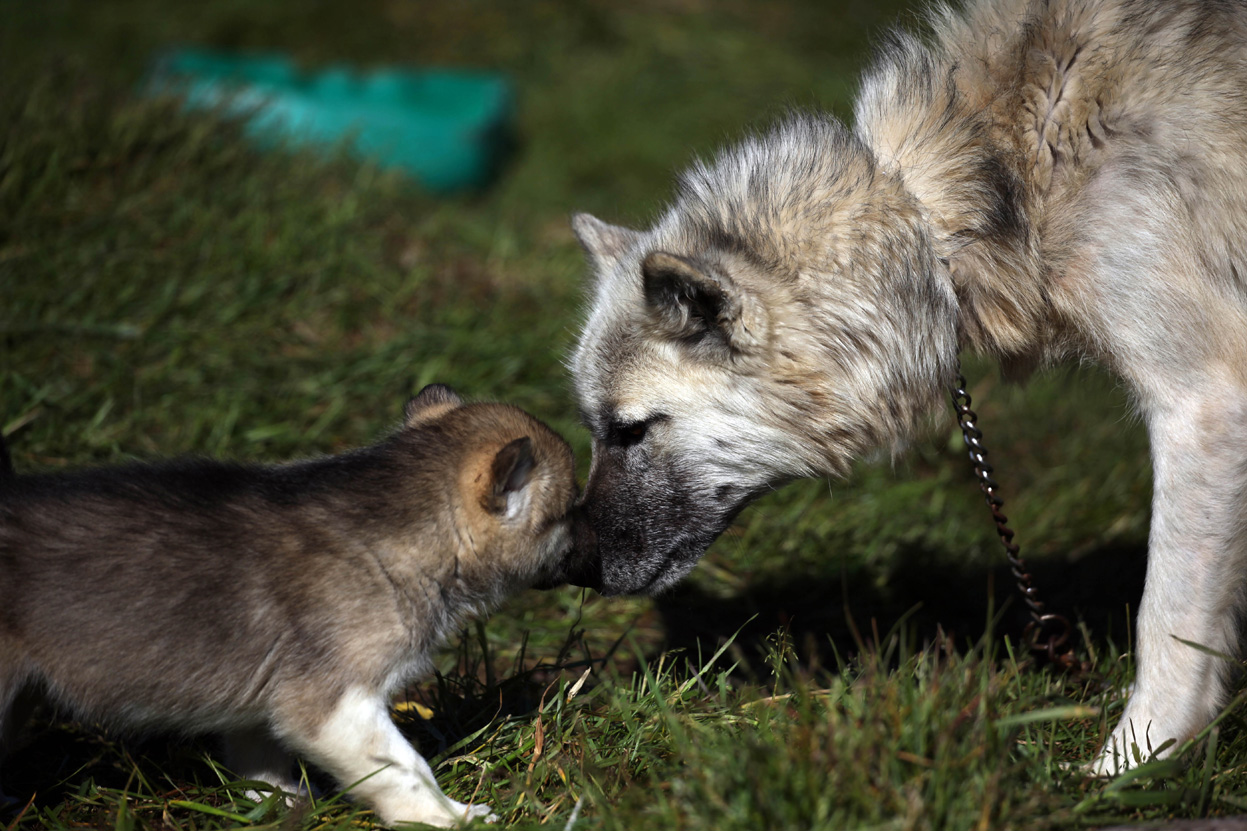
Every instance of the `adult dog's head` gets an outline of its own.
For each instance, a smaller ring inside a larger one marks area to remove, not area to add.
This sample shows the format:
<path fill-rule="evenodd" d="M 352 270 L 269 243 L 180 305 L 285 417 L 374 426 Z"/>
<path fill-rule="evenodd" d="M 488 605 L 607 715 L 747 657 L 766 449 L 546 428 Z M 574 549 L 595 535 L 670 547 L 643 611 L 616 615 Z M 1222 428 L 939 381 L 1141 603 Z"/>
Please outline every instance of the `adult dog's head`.
<path fill-rule="evenodd" d="M 748 502 L 782 482 L 798 477 L 840 473 L 865 449 L 892 444 L 909 433 L 942 395 L 955 371 L 956 303 L 946 269 L 936 257 L 920 207 L 896 177 L 882 172 L 865 146 L 836 121 L 800 117 L 685 174 L 675 204 L 646 232 L 611 226 L 583 213 L 572 220 L 595 275 L 590 310 L 572 362 L 583 418 L 593 435 L 593 459 L 584 506 L 601 558 L 599 589 L 605 594 L 658 592 L 680 579 Z"/>

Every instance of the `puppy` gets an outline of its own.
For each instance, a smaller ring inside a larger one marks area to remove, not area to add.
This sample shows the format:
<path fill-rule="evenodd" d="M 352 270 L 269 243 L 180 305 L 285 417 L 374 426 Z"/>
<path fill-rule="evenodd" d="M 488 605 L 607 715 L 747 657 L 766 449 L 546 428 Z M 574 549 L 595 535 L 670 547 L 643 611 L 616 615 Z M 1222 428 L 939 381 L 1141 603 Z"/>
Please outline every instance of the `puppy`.
<path fill-rule="evenodd" d="M 430 671 L 433 651 L 465 617 L 487 611 L 515 589 L 564 583 L 572 563 L 571 509 L 577 493 L 571 449 L 556 433 L 517 408 L 497 404 L 465 404 L 446 386 L 432 384 L 407 403 L 403 428 L 378 444 L 336 456 L 277 466 L 248 466 L 210 461 L 186 461 L 23 476 L 0 471 L 0 758 L 14 726 L 7 717 L 19 691 L 35 686 L 76 717 L 124 729 L 224 733 L 227 763 L 239 774 L 294 792 L 291 752 L 322 768 L 387 822 L 416 821 L 445 827 L 490 815 L 487 806 L 456 803 L 441 792 L 427 763 L 393 726 L 388 713 L 389 697 L 406 682 Z"/>

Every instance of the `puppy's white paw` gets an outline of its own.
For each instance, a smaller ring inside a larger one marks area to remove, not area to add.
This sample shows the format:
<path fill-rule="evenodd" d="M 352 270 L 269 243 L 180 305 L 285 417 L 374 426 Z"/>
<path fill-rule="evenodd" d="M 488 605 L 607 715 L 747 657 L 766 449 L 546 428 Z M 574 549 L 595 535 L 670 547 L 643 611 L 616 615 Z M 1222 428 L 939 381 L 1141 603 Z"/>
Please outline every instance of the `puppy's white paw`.
<path fill-rule="evenodd" d="M 487 805 L 462 803 L 451 800 L 439 794 L 435 799 L 426 794 L 422 794 L 417 800 L 401 807 L 390 806 L 378 812 L 383 821 L 390 825 L 418 822 L 442 828 L 452 828 L 461 827 L 479 821 L 489 823 L 496 822 L 498 818 Z"/>
<path fill-rule="evenodd" d="M 479 821 L 490 823 L 497 822 L 499 816 L 495 815 L 487 804 L 472 804 L 453 802 L 453 810 L 459 824 L 467 824 Z"/>
<path fill-rule="evenodd" d="M 314 795 L 314 791 L 300 783 L 289 781 L 282 781 L 260 780 L 272 785 L 272 789 L 259 788 L 255 789 L 248 788 L 242 793 L 246 798 L 254 802 L 259 803 L 268 799 L 275 793 L 279 793 L 279 800 L 288 808 L 292 808 L 299 799 L 306 799 Z"/>
<path fill-rule="evenodd" d="M 469 805 L 467 813 L 467 821 L 470 822 L 478 820 L 488 824 L 496 823 L 499 818 L 487 805 Z"/>

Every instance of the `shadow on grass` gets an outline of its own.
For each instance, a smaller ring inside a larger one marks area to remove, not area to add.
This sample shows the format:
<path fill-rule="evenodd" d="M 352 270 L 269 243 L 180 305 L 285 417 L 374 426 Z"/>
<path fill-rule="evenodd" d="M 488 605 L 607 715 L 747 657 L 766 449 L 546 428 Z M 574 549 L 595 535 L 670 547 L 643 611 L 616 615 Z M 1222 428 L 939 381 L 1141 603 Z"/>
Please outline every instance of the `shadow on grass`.
<path fill-rule="evenodd" d="M 116 733 L 93 725 L 76 723 L 56 713 L 54 706 L 35 695 L 30 697 L 15 751 L 0 762 L 0 830 L 31 801 L 36 812 L 77 801 L 81 810 L 97 813 L 100 826 L 111 825 L 116 809 L 99 791 L 124 792 L 129 798 L 157 803 L 178 800 L 221 802 L 230 771 L 212 766 L 208 758 L 224 763 L 219 740 L 213 735 L 182 736 L 174 734 L 137 735 L 131 732 Z M 507 672 L 493 655 L 483 654 L 475 637 L 466 630 L 458 645 L 459 663 L 454 672 L 410 684 L 401 699 L 420 702 L 431 714 L 422 716 L 410 706 L 392 714 L 399 729 L 431 763 L 469 754 L 485 743 L 484 728 L 511 720 L 525 722 L 536 718 L 553 684 L 567 671 L 579 672 L 585 664 L 564 653 L 578 643 L 569 641 L 556 662 L 540 662 L 528 670 Z M 315 794 L 330 795 L 339 792 L 338 782 L 309 764 L 306 771 Z"/>
<path fill-rule="evenodd" d="M 203 758 L 208 742 L 167 736 L 128 739 L 123 743 L 99 729 L 54 719 L 50 708 L 41 708 L 21 735 L 16 749 L 0 767 L 0 778 L 11 805 L 0 804 L 0 816 L 8 819 L 32 799 L 35 810 L 52 807 L 77 797 L 87 797 L 95 787 L 149 796 L 176 789 L 172 783 L 199 783 L 209 787 L 217 785 L 216 776 Z M 161 779 L 142 781 L 135 776 L 140 771 L 158 770 Z M 101 806 L 99 819 L 106 822 L 108 811 Z"/>
<path fill-rule="evenodd" d="M 745 682 L 769 678 L 777 631 L 784 630 L 797 660 L 810 670 L 835 666 L 836 656 L 849 657 L 887 636 L 901 620 L 910 645 L 921 645 L 948 636 L 960 648 L 980 641 L 994 607 L 997 611 L 996 639 L 1018 640 L 1027 621 L 1007 566 L 957 568 L 947 564 L 947 556 L 915 547 L 901 550 L 884 583 L 866 571 L 831 574 L 794 573 L 789 580 L 761 580 L 732 597 L 715 596 L 691 581 L 656 600 L 667 650 L 681 649 L 691 662 L 712 655 L 726 640 L 736 634 L 731 654 Z M 23 804 L 34 795 L 36 808 L 50 807 L 83 794 L 86 781 L 101 787 L 178 799 L 181 787 L 218 787 L 217 773 L 203 760 L 205 752 L 216 756 L 212 739 L 189 741 L 170 736 L 116 741 L 95 728 L 57 723 L 48 710 L 35 717 L 32 731 L 0 770 L 9 797 Z M 545 663 L 531 670 L 482 680 L 484 658 L 464 645 L 474 645 L 470 637 L 462 643 L 459 673 L 419 685 L 418 696 L 436 715 L 427 721 L 413 715 L 399 719 L 400 727 L 429 759 L 449 750 L 454 756 L 467 751 L 457 744 L 500 716 L 525 721 L 534 717 L 561 667 Z M 1099 644 L 1109 639 L 1124 649 L 1143 587 L 1145 547 L 1139 545 L 1101 548 L 1074 561 L 1050 560 L 1032 564 L 1032 575 L 1050 609 L 1086 625 Z M 135 771 L 157 772 L 158 781 L 135 782 Z M 316 776 L 316 785 L 331 793 L 334 783 Z M 631 662 L 625 655 L 612 658 L 616 670 Z"/>
<path fill-rule="evenodd" d="M 996 638 L 1018 641 L 1029 619 L 1003 556 L 999 567 L 959 569 L 947 566 L 947 557 L 912 548 L 900 551 L 887 583 L 881 584 L 867 573 L 833 576 L 796 573 L 789 580 L 759 582 L 734 597 L 713 596 L 690 582 L 656 600 L 670 649 L 684 649 L 689 656 L 709 655 L 735 633 L 733 657 L 744 665 L 740 669 L 755 678 L 769 674 L 768 656 L 778 630 L 786 629 L 797 660 L 811 667 L 834 666 L 836 654 L 846 658 L 875 643 L 901 621 L 911 644 L 929 643 L 944 635 L 959 647 L 978 642 L 987 630 L 992 608 L 997 610 Z M 1098 642 L 1109 640 L 1125 650 L 1143 587 L 1146 548 L 1139 545 L 1101 548 L 1073 562 L 1052 560 L 1030 564 L 1033 581 L 1049 611 L 1066 616 L 1074 625 L 1083 622 Z"/>

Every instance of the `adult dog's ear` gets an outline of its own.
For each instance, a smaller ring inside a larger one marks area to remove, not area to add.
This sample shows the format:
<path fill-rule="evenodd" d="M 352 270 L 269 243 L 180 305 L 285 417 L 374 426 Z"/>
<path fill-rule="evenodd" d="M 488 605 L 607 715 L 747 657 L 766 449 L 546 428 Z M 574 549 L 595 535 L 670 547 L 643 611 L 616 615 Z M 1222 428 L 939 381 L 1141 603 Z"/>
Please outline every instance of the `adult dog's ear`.
<path fill-rule="evenodd" d="M 453 389 L 447 385 L 434 383 L 426 386 L 406 403 L 404 410 L 405 427 L 411 428 L 436 418 L 462 405 L 463 401 Z"/>
<path fill-rule="evenodd" d="M 598 275 L 611 271 L 622 256 L 636 243 L 640 236 L 639 232 L 620 226 L 610 225 L 586 213 L 577 213 L 572 218 L 572 230 L 586 253 L 591 266 Z"/>
<path fill-rule="evenodd" d="M 655 321 L 669 336 L 691 344 L 717 343 L 734 353 L 752 354 L 766 343 L 768 323 L 765 310 L 757 299 L 725 274 L 691 259 L 660 251 L 648 254 L 641 265 L 645 299 Z"/>

